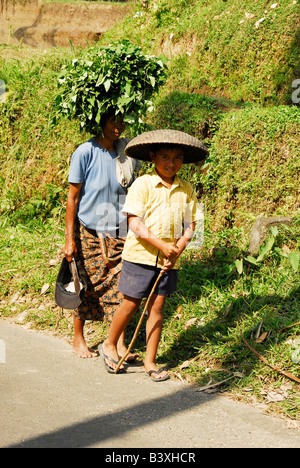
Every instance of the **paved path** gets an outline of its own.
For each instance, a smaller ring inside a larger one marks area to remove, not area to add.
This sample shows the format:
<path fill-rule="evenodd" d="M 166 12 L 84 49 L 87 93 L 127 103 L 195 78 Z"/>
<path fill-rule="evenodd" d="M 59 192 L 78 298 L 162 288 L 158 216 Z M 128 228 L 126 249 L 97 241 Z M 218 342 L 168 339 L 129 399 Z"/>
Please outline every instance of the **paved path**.
<path fill-rule="evenodd" d="M 257 409 L 232 401 L 225 397 L 195 392 L 193 388 L 171 380 L 163 383 L 155 383 L 138 367 L 131 367 L 124 375 L 110 375 L 105 371 L 100 358 L 91 360 L 81 360 L 74 356 L 69 345 L 61 339 L 28 330 L 0 320 L 0 447 L 61 448 L 65 447 L 130 448 L 189 448 L 300 447 L 300 431 L 287 428 L 286 422 L 260 413 Z"/>

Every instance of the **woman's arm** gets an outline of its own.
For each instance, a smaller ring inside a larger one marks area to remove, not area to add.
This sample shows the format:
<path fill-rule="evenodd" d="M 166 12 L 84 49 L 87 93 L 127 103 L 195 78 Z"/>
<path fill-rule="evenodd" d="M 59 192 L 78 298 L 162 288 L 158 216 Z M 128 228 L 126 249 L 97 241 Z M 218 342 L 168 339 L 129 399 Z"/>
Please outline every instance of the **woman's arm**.
<path fill-rule="evenodd" d="M 68 262 L 71 262 L 73 256 L 76 256 L 77 252 L 74 236 L 75 219 L 77 212 L 77 208 L 82 184 L 76 184 L 70 183 L 68 195 L 67 199 L 66 214 L 66 225 L 65 234 L 66 242 L 63 251 L 66 258 Z"/>

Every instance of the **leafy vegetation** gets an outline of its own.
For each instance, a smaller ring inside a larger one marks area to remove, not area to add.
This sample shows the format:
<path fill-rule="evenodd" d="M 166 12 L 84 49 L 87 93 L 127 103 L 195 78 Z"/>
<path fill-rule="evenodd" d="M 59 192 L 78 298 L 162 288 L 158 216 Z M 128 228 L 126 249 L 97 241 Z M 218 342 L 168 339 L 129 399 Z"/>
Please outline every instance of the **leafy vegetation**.
<path fill-rule="evenodd" d="M 283 376 L 258 359 L 244 344 L 241 335 L 272 364 L 299 377 L 299 362 L 296 358 L 299 340 L 299 253 L 300 249 L 299 178 L 300 108 L 290 105 L 291 83 L 299 74 L 297 29 L 299 5 L 290 0 L 284 0 L 274 9 L 270 3 L 230 0 L 224 2 L 156 0 L 145 9 L 137 5 L 137 12 L 105 35 L 100 44 L 105 46 L 117 40 L 131 40 L 134 51 L 139 45 L 146 56 L 166 55 L 169 59 L 167 80 L 153 99 L 156 110 L 146 115 L 146 122 L 156 128 L 174 128 L 188 132 L 204 141 L 210 150 L 210 157 L 202 168 L 195 165 L 183 168 L 182 176 L 193 183 L 199 198 L 205 205 L 205 242 L 202 250 L 187 250 L 182 257 L 178 291 L 168 301 L 161 345 L 159 351 L 159 361 L 168 365 L 174 377 L 203 386 L 229 379 L 225 385 L 215 387 L 240 400 L 263 405 L 264 410 L 282 415 L 292 420 L 299 420 L 299 384 Z M 70 157 L 76 147 L 91 135 L 78 129 L 78 119 L 57 118 L 56 97 L 63 90 L 56 87 L 64 65 L 75 73 L 79 73 L 77 66 L 88 50 L 65 49 L 33 50 L 23 46 L 15 47 L 0 45 L 0 77 L 6 84 L 6 93 L 0 104 L 0 160 L 1 166 L 0 233 L 0 312 L 2 317 L 26 323 L 30 326 L 63 335 L 71 341 L 73 333 L 71 315 L 55 306 L 53 295 L 63 242 L 64 215 Z M 271 229 L 257 256 L 249 256 L 249 232 L 257 216 L 291 215 L 294 224 Z M 91 347 L 104 337 L 107 330 L 103 324 L 91 323 L 87 325 L 87 339 Z M 143 355 L 145 338 L 143 329 L 135 348 Z M 128 338 L 137 324 L 133 320 Z M 254 23 L 264 17 L 257 28 Z"/>
<path fill-rule="evenodd" d="M 127 40 L 123 40 L 101 47 L 95 46 L 86 51 L 82 51 L 79 57 L 74 59 L 68 65 L 64 65 L 59 81 L 60 93 L 57 97 L 57 102 L 59 113 L 70 117 L 78 118 L 81 128 L 95 135 L 101 132 L 100 120 L 102 115 L 106 113 L 112 106 L 117 114 L 124 115 L 124 121 L 129 124 L 135 134 L 142 132 L 145 127 L 142 117 L 153 110 L 153 104 L 152 97 L 166 81 L 166 67 L 162 58 L 142 54 L 141 48 L 135 46 Z"/>

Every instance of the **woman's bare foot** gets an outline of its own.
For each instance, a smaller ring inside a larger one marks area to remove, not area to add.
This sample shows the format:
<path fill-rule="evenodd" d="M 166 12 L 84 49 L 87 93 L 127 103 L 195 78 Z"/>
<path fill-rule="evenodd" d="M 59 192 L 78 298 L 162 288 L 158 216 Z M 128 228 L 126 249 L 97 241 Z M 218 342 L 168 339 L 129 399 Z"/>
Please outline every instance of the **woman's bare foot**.
<path fill-rule="evenodd" d="M 79 357 L 84 359 L 89 358 L 97 357 L 99 355 L 98 354 L 87 346 L 83 338 L 79 337 L 80 338 L 74 338 L 73 345 L 73 352 Z"/>

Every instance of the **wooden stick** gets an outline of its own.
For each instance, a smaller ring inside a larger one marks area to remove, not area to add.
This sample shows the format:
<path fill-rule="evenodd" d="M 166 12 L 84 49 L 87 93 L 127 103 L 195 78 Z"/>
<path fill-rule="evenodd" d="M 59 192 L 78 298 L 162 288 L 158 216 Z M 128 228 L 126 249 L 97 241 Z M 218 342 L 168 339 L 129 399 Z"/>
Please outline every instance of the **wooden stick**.
<path fill-rule="evenodd" d="M 136 339 L 143 320 L 147 310 L 147 308 L 158 283 L 165 271 L 161 271 L 153 287 L 147 300 L 142 314 L 139 321 L 132 339 L 130 344 L 126 353 L 120 360 L 115 370 L 115 373 L 117 373 L 119 369 L 122 364 L 126 359 L 129 354 Z"/>
<path fill-rule="evenodd" d="M 238 324 L 237 323 L 237 327 L 239 331 L 239 332 L 244 343 L 259 359 L 274 370 L 282 374 L 288 378 L 295 381 L 295 382 L 300 383 L 300 379 L 289 373 L 283 370 L 282 370 L 275 366 L 271 364 L 261 355 L 254 349 L 250 346 L 250 345 L 246 340 L 242 334 L 239 328 Z"/>

